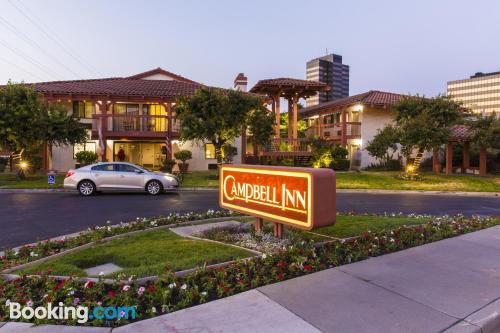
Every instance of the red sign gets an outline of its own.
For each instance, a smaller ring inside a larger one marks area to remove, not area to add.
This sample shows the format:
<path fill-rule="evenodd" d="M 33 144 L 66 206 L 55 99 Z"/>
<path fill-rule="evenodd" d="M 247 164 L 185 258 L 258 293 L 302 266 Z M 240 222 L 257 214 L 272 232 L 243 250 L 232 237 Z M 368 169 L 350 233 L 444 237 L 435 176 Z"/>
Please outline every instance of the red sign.
<path fill-rule="evenodd" d="M 220 181 L 220 203 L 221 207 L 280 223 L 291 225 L 300 228 L 309 230 L 319 226 L 334 224 L 336 212 L 335 207 L 335 175 L 332 169 L 322 169 L 242 165 L 228 165 L 221 168 Z"/>

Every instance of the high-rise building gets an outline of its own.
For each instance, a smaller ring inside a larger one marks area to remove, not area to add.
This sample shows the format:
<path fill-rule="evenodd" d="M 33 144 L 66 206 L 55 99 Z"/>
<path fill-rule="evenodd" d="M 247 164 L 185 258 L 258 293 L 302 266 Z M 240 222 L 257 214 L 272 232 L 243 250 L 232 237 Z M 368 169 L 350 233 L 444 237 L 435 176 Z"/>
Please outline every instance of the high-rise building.
<path fill-rule="evenodd" d="M 467 79 L 457 80 L 448 82 L 447 87 L 447 93 L 452 99 L 463 102 L 465 107 L 470 108 L 473 112 L 490 113 L 494 111 L 498 114 L 500 111 L 500 72 L 484 73 L 479 72 Z"/>
<path fill-rule="evenodd" d="M 349 96 L 349 66 L 342 63 L 342 55 L 330 54 L 325 56 L 310 60 L 306 65 L 306 79 L 317 81 L 328 84 L 330 88 L 330 91 L 321 92 L 307 99 L 307 106 L 311 106 Z"/>

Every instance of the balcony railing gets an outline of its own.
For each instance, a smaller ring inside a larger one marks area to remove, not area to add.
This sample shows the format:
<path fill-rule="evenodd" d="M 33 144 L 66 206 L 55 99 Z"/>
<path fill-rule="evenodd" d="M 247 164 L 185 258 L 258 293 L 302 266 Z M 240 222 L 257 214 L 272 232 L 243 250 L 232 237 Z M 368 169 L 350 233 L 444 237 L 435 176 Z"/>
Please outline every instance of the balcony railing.
<path fill-rule="evenodd" d="M 335 124 L 322 124 L 320 128 L 321 128 L 321 134 L 318 125 L 311 126 L 308 130 L 308 136 L 311 137 L 318 136 L 322 137 L 326 139 L 342 139 L 342 123 L 337 123 Z M 346 138 L 359 138 L 361 135 L 361 122 L 346 122 Z"/>
<path fill-rule="evenodd" d="M 281 153 L 285 154 L 289 153 L 306 152 L 310 152 L 311 150 L 310 144 L 310 140 L 305 138 L 294 139 L 284 138 L 274 138 L 269 145 L 263 147 L 262 151 L 265 153 Z"/>
<path fill-rule="evenodd" d="M 107 132 L 130 132 L 159 133 L 168 131 L 168 116 L 136 115 L 116 115 L 112 114 L 110 115 L 94 115 L 92 123 L 92 130 L 97 132 L 102 121 L 104 124 L 103 129 Z M 180 128 L 180 122 L 172 118 L 172 132 L 179 132 Z"/>

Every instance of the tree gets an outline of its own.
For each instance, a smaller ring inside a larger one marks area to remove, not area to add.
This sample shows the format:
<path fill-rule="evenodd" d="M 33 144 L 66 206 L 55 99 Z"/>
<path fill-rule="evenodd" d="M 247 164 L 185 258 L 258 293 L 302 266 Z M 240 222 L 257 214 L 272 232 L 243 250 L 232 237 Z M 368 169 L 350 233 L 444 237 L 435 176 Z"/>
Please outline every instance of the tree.
<path fill-rule="evenodd" d="M 467 125 L 471 128 L 472 136 L 471 141 L 475 143 L 484 148 L 500 149 L 500 119 L 497 117 L 495 111 L 489 115 L 476 114 L 467 121 Z"/>
<path fill-rule="evenodd" d="M 233 163 L 234 157 L 235 156 L 237 155 L 237 148 L 231 145 L 231 144 L 227 144 L 223 146 L 223 159 L 224 163 Z"/>
<path fill-rule="evenodd" d="M 288 114 L 286 111 L 285 113 L 281 113 L 280 118 L 280 136 L 284 138 L 288 137 Z M 307 123 L 304 119 L 299 119 L 297 123 L 298 137 L 302 138 L 306 137 L 306 133 L 309 128 L 308 124 Z"/>
<path fill-rule="evenodd" d="M 401 100 L 394 105 L 393 109 L 396 114 L 394 124 L 388 125 L 377 134 L 372 142 L 372 147 L 373 153 L 381 156 L 381 151 L 384 145 L 392 149 L 396 143 L 401 144 L 401 149 L 404 155 L 409 157 L 414 150 L 418 151 L 416 156 L 420 156 L 425 152 L 439 147 L 443 144 L 447 143 L 451 134 L 450 127 L 459 121 L 462 117 L 461 104 L 444 96 L 440 96 L 430 99 L 418 96 L 410 96 Z M 412 173 L 419 171 L 412 168 Z M 394 129 L 387 129 L 390 125 Z"/>
<path fill-rule="evenodd" d="M 260 97 L 236 91 L 202 87 L 196 91 L 193 96 L 180 99 L 176 109 L 177 117 L 181 123 L 180 136 L 183 141 L 189 140 L 213 143 L 215 150 L 215 155 L 218 165 L 222 164 L 222 147 L 226 144 L 233 141 L 237 137 L 241 135 L 242 131 L 247 125 L 252 126 L 253 123 L 259 121 L 265 122 L 268 117 L 262 118 L 264 113 L 256 110 L 265 109 L 263 101 Z M 259 141 L 260 139 L 260 129 L 253 128 L 254 133 L 259 133 Z"/>
<path fill-rule="evenodd" d="M 366 149 L 369 153 L 371 155 L 387 163 L 387 162 L 393 158 L 393 154 L 397 149 L 397 143 L 399 140 L 399 134 L 396 128 L 392 125 L 388 125 L 382 129 L 379 129 L 376 136 L 374 137 L 372 141 L 368 142 Z"/>
<path fill-rule="evenodd" d="M 179 171 L 183 174 L 187 173 L 189 165 L 190 164 L 186 163 L 187 160 L 192 159 L 192 152 L 188 150 L 181 150 L 173 154 L 176 160 L 177 159 L 181 161 L 182 162 L 178 164 L 179 168 Z"/>
<path fill-rule="evenodd" d="M 265 107 L 260 107 L 250 111 L 247 118 L 247 126 L 252 137 L 254 147 L 261 147 L 265 146 L 269 144 L 274 133 L 274 126 L 273 126 L 275 119 L 273 114 L 268 111 Z"/>
<path fill-rule="evenodd" d="M 52 157 L 52 147 L 55 145 L 61 145 L 81 143 L 85 142 L 87 138 L 86 130 L 83 124 L 79 123 L 78 119 L 69 114 L 58 105 L 46 103 L 40 94 L 36 93 L 32 88 L 24 84 L 16 84 L 9 81 L 7 85 L 0 90 L 0 145 L 14 152 L 27 151 L 37 151 L 46 142 L 49 149 L 49 157 Z"/>

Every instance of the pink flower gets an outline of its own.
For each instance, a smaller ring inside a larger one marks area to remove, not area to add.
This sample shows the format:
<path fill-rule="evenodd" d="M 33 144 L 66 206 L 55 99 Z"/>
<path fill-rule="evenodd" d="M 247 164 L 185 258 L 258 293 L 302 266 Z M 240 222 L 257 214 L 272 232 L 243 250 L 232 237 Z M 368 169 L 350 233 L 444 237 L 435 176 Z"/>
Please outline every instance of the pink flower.
<path fill-rule="evenodd" d="M 32 302 L 34 301 L 30 300 L 26 303 L 27 307 L 32 307 L 34 303 Z"/>
<path fill-rule="evenodd" d="M 79 304 L 80 300 L 79 298 L 75 298 L 73 301 L 73 305 L 75 305 Z"/>
<path fill-rule="evenodd" d="M 137 292 L 138 295 L 140 296 L 144 293 L 145 289 L 144 287 L 140 287 Z"/>

